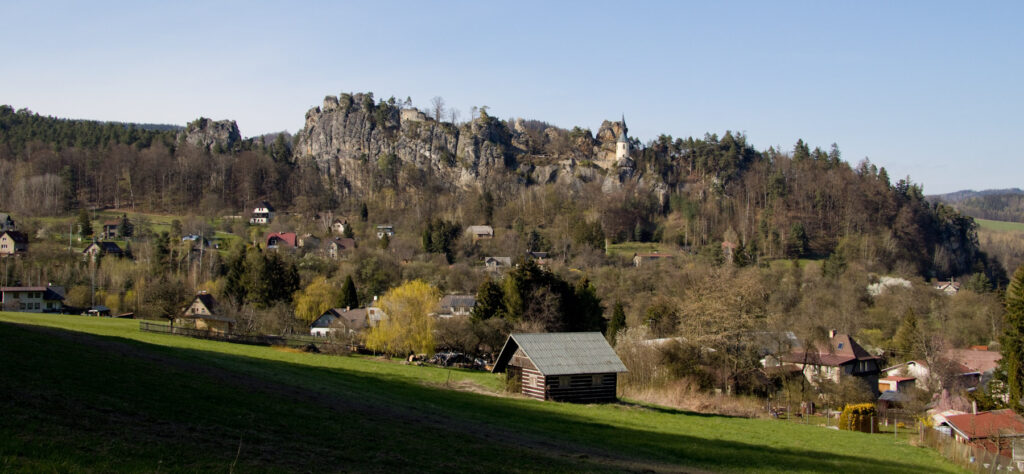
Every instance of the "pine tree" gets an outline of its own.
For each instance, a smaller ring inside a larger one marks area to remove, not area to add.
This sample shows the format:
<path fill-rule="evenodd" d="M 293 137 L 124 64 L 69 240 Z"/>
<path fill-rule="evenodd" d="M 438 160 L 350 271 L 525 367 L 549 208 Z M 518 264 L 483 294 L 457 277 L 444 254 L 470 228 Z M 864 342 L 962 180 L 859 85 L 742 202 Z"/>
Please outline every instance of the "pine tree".
<path fill-rule="evenodd" d="M 348 275 L 342 287 L 340 307 L 353 308 L 359 308 L 359 302 L 357 290 L 351 275 Z"/>
<path fill-rule="evenodd" d="M 118 234 L 123 238 L 128 238 L 133 236 L 134 227 L 129 219 L 126 214 L 123 214 L 118 227 Z"/>
<path fill-rule="evenodd" d="M 492 317 L 504 317 L 506 313 L 504 302 L 504 291 L 500 285 L 488 279 L 481 284 L 476 295 L 476 303 L 471 312 L 471 318 L 475 321 L 481 321 L 489 319 Z"/>
<path fill-rule="evenodd" d="M 91 221 L 87 210 L 83 208 L 79 211 L 78 221 L 79 233 L 82 238 L 86 238 L 93 235 L 93 230 L 91 225 Z"/>
<path fill-rule="evenodd" d="M 1021 402 L 1024 397 L 1024 266 L 1020 266 L 1015 273 L 1006 293 L 1005 302 L 1004 325 L 1004 333 L 1001 339 L 1002 355 L 1002 368 L 1005 372 L 1010 407 L 1019 413 L 1024 412 Z"/>
<path fill-rule="evenodd" d="M 922 358 L 923 354 L 919 343 L 920 337 L 920 330 L 918 326 L 918 321 L 914 311 L 910 310 L 904 318 L 902 323 L 893 338 L 893 342 L 898 353 L 904 358 L 908 360 Z"/>
<path fill-rule="evenodd" d="M 613 347 L 616 343 L 617 333 L 621 330 L 626 328 L 626 319 L 623 306 L 620 301 L 616 301 L 611 319 L 608 324 L 607 332 L 606 336 L 610 343 Z"/>

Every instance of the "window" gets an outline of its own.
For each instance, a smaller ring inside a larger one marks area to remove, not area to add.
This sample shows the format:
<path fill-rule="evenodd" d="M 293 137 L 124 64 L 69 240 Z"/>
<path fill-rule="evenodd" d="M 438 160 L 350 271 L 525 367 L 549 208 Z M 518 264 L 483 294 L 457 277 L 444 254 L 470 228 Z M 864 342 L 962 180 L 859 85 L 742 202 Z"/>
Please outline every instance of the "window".
<path fill-rule="evenodd" d="M 570 383 L 571 377 L 567 375 L 563 375 L 558 377 L 558 387 L 561 388 L 568 388 L 570 387 Z"/>
<path fill-rule="evenodd" d="M 601 386 L 603 381 L 603 375 L 598 374 L 592 376 L 592 385 L 595 386 Z"/>
<path fill-rule="evenodd" d="M 842 350 L 844 345 L 844 344 L 845 343 L 841 342 L 839 343 L 837 348 L 840 350 Z"/>

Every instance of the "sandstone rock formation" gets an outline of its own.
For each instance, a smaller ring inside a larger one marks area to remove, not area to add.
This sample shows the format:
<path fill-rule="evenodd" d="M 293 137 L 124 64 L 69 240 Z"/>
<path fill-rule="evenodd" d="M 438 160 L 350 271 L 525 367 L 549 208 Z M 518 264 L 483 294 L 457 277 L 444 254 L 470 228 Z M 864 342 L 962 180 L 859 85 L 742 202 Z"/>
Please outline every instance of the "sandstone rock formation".
<path fill-rule="evenodd" d="M 570 186 L 604 179 L 603 188 L 616 189 L 625 180 L 633 179 L 636 173 L 631 160 L 618 164 L 615 159 L 615 141 L 623 129 L 623 123 L 604 121 L 595 139 L 589 131 L 575 130 L 569 134 L 568 156 L 531 157 L 527 152 L 530 141 L 521 119 L 510 125 L 484 113 L 470 121 L 457 126 L 446 122 L 440 122 L 415 109 L 403 109 L 392 101 L 375 102 L 372 94 L 357 93 L 326 97 L 321 106 L 310 109 L 306 114 L 305 126 L 296 136 L 294 152 L 295 160 L 312 160 L 331 185 L 356 193 L 371 191 L 376 170 L 400 170 L 409 165 L 440 178 L 442 182 L 457 187 L 474 187 L 495 179 L 518 180 L 524 183 L 557 183 Z M 540 135 L 547 140 L 557 140 L 557 131 L 552 128 Z"/>
<path fill-rule="evenodd" d="M 190 123 L 185 130 L 179 133 L 179 138 L 190 144 L 210 150 L 218 146 L 225 150 L 230 149 L 242 139 L 236 122 L 228 120 L 215 121 L 202 117 Z"/>

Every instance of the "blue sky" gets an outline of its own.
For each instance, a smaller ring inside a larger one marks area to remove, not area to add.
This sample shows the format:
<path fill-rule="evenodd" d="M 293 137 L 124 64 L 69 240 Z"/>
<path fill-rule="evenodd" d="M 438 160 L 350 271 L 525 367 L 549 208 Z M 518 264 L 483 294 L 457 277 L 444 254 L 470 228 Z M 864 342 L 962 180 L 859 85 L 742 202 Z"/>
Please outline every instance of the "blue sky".
<path fill-rule="evenodd" d="M 244 136 L 301 128 L 305 111 L 331 93 L 373 91 L 376 97 L 412 97 L 414 105 L 425 108 L 434 96 L 441 96 L 466 119 L 471 106 L 487 105 L 493 116 L 534 118 L 565 127 L 598 128 L 602 120 L 626 116 L 631 135 L 646 141 L 665 133 L 677 137 L 741 130 L 755 147 L 791 149 L 798 138 L 823 148 L 837 142 L 845 160 L 855 163 L 868 157 L 895 178 L 909 176 L 929 193 L 1024 186 L 1021 149 L 1013 145 L 1023 127 L 1024 2 L 637 2 L 363 2 L 90 2 L 0 1 L 0 102 L 59 117 L 183 124 L 199 116 L 236 120 Z"/>

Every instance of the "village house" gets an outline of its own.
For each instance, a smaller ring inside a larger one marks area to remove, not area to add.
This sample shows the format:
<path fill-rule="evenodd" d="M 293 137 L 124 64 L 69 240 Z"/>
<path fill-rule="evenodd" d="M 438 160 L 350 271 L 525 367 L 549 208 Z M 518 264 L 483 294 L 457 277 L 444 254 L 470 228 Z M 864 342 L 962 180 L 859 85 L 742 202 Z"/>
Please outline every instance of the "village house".
<path fill-rule="evenodd" d="M 9 214 L 5 213 L 0 213 L 0 232 L 16 230 L 15 222 Z"/>
<path fill-rule="evenodd" d="M 115 242 L 107 241 L 94 241 L 83 250 L 83 256 L 89 257 L 94 260 L 100 257 L 108 255 L 119 257 L 123 257 L 124 253 L 120 247 Z"/>
<path fill-rule="evenodd" d="M 307 250 L 312 250 L 320 247 L 321 241 L 317 236 L 307 233 L 299 237 L 297 241 L 297 246 Z"/>
<path fill-rule="evenodd" d="M 839 333 L 833 330 L 829 332 L 829 341 L 819 343 L 817 347 L 806 350 L 802 349 L 795 349 L 789 353 L 782 355 L 780 359 L 784 362 L 795 364 L 802 372 L 808 381 L 816 385 L 825 380 L 838 383 L 845 377 L 856 377 L 862 379 L 875 392 L 878 388 L 878 375 L 880 371 L 878 364 L 879 358 L 870 354 L 847 334 Z"/>
<path fill-rule="evenodd" d="M 16 255 L 27 252 L 28 246 L 28 237 L 24 234 L 18 231 L 12 230 L 6 230 L 0 233 L 0 256 Z"/>
<path fill-rule="evenodd" d="M 63 287 L 48 285 L 50 286 L 32 286 L 0 287 L 0 310 L 5 311 L 48 313 L 58 313 L 62 311 L 65 291 Z"/>
<path fill-rule="evenodd" d="M 493 373 L 505 372 L 508 378 L 515 381 L 523 395 L 540 400 L 550 400 L 589 403 L 616 401 L 617 375 L 628 371 L 602 334 L 598 332 L 578 332 L 574 333 L 554 333 L 534 334 L 514 333 L 509 336 L 492 369 Z"/>
<path fill-rule="evenodd" d="M 543 267 L 547 266 L 550 262 L 549 258 L 549 254 L 547 252 L 527 251 L 527 257 L 535 262 L 538 266 Z"/>
<path fill-rule="evenodd" d="M 394 236 L 394 229 L 392 225 L 376 225 L 376 234 L 378 239 L 383 239 L 386 235 L 389 239 Z"/>
<path fill-rule="evenodd" d="M 337 235 L 344 235 L 347 228 L 349 224 L 348 224 L 347 220 L 337 218 L 332 221 L 331 228 L 332 232 Z"/>
<path fill-rule="evenodd" d="M 209 247 L 210 243 L 208 239 L 203 238 L 201 235 L 195 234 L 189 234 L 182 237 L 181 240 L 183 243 L 188 242 L 201 242 L 203 247 Z"/>
<path fill-rule="evenodd" d="M 109 220 L 102 223 L 102 231 L 100 237 L 104 239 L 115 239 L 119 237 L 119 232 L 120 222 L 117 220 Z"/>
<path fill-rule="evenodd" d="M 469 316 L 476 302 L 474 295 L 464 294 L 455 294 L 453 295 L 445 295 L 440 301 L 438 311 L 434 314 L 439 318 L 450 318 L 458 316 L 461 317 Z"/>
<path fill-rule="evenodd" d="M 85 316 L 104 317 L 112 317 L 112 310 L 108 307 L 104 305 L 96 305 L 90 307 L 81 314 Z"/>
<path fill-rule="evenodd" d="M 671 254 L 664 254 L 657 252 L 653 252 L 651 253 L 635 253 L 633 257 L 633 263 L 634 267 L 640 267 L 643 262 L 652 262 L 661 260 L 666 259 L 671 259 L 675 256 Z"/>
<path fill-rule="evenodd" d="M 235 319 L 218 314 L 218 309 L 216 301 L 213 296 L 204 291 L 198 294 L 180 316 L 173 321 L 174 325 L 181 327 L 199 330 L 204 330 L 219 333 L 231 333 L 235 324 Z"/>
<path fill-rule="evenodd" d="M 512 267 L 512 261 L 511 257 L 495 257 L 486 257 L 484 260 L 484 265 L 487 270 L 494 272 L 499 272 Z"/>
<path fill-rule="evenodd" d="M 283 248 L 286 249 L 295 249 L 297 242 L 297 237 L 295 232 L 272 232 L 267 235 L 266 239 L 266 248 L 275 250 Z"/>
<path fill-rule="evenodd" d="M 492 227 L 487 225 L 473 225 L 466 228 L 466 234 L 470 236 L 473 243 L 483 239 L 492 239 L 494 236 L 494 232 Z"/>
<path fill-rule="evenodd" d="M 881 392 L 891 391 L 895 392 L 904 393 L 915 387 L 916 378 L 893 375 L 880 378 L 878 382 L 878 391 Z"/>
<path fill-rule="evenodd" d="M 954 281 L 951 279 L 948 281 L 938 282 L 933 285 L 934 289 L 935 289 L 944 293 L 951 296 L 957 294 L 959 291 L 962 283 Z"/>
<path fill-rule="evenodd" d="M 997 453 L 1007 457 L 1012 457 L 1014 441 L 1024 437 L 1024 418 L 1009 409 L 1004 409 L 974 413 L 956 414 L 945 416 L 944 421 L 936 427 L 939 431 L 947 433 L 952 436 L 959 442 L 982 448 L 992 453 Z"/>
<path fill-rule="evenodd" d="M 374 327 L 381 321 L 387 318 L 387 314 L 378 306 L 379 300 L 377 296 L 374 296 L 372 304 L 366 308 L 366 318 L 369 326 Z"/>
<path fill-rule="evenodd" d="M 344 257 L 356 248 L 356 243 L 354 239 L 350 238 L 334 238 L 327 244 L 327 253 L 330 258 L 335 259 Z"/>
<path fill-rule="evenodd" d="M 268 202 L 262 202 L 253 209 L 252 216 L 249 221 L 251 225 L 265 225 L 270 223 L 274 217 L 274 209 Z"/>
<path fill-rule="evenodd" d="M 327 337 L 332 333 L 340 330 L 350 334 L 357 333 L 370 326 L 369 325 L 367 313 L 367 308 L 331 308 L 326 311 L 317 318 L 310 326 L 310 334 L 314 336 L 323 337 Z"/>

